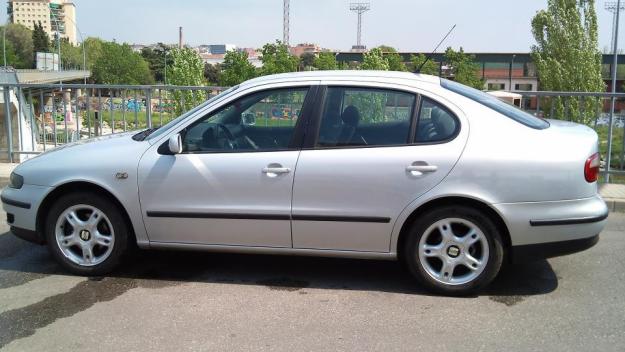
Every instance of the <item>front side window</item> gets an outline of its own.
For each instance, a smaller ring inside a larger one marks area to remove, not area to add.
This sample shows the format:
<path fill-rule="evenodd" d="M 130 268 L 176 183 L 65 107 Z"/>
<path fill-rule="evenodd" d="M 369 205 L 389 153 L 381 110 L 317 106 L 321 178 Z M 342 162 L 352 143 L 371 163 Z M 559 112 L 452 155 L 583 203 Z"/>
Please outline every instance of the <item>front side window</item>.
<path fill-rule="evenodd" d="M 372 146 L 379 146 L 402 145 L 407 143 L 409 138 L 411 121 L 416 98 L 415 94 L 390 90 L 362 88 L 329 87 L 327 90 L 317 143 L 317 147 Z"/>
<path fill-rule="evenodd" d="M 258 92 L 241 98 L 197 121 L 182 132 L 183 151 L 188 153 L 207 152 L 252 151 L 267 151 L 288 149 L 295 130 L 295 126 L 303 107 L 308 88 L 293 88 Z"/>

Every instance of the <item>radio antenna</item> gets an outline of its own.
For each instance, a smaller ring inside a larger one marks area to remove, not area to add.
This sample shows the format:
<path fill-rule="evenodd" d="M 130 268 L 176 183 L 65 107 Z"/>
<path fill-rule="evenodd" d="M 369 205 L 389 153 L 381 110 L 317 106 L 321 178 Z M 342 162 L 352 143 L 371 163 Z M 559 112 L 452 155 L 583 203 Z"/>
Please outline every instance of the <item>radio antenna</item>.
<path fill-rule="evenodd" d="M 456 27 L 455 23 L 450 30 L 448 32 L 438 44 L 430 55 L 428 55 L 422 64 L 416 69 L 415 73 L 420 73 L 425 64 L 428 62 L 442 44 L 450 35 Z"/>

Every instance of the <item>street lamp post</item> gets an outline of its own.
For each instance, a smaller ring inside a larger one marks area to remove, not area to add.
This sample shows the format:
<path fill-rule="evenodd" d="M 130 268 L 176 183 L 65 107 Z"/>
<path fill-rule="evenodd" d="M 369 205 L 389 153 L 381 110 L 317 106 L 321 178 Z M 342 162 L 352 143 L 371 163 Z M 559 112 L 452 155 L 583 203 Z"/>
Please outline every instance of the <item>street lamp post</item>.
<path fill-rule="evenodd" d="M 61 56 L 60 34 L 60 29 L 58 19 L 57 19 L 55 14 L 51 12 L 51 16 L 54 21 L 56 25 L 56 36 L 58 52 L 58 67 L 59 71 L 62 71 Z"/>

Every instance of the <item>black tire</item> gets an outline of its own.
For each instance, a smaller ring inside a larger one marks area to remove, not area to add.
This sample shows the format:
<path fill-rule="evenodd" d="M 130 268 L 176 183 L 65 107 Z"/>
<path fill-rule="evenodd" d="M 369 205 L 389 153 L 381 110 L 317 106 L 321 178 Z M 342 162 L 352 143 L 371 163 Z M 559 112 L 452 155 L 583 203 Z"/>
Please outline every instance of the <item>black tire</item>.
<path fill-rule="evenodd" d="M 106 197 L 90 192 L 75 192 L 60 197 L 52 206 L 45 219 L 45 234 L 48 247 L 51 254 L 58 263 L 64 268 L 73 274 L 85 276 L 99 276 L 109 273 L 119 266 L 123 256 L 127 251 L 129 247 L 129 240 L 132 238 L 130 230 L 122 214 L 117 205 Z M 105 260 L 98 264 L 91 266 L 85 266 L 75 263 L 65 256 L 58 243 L 56 238 L 55 229 L 57 220 L 66 209 L 79 204 L 82 204 L 94 207 L 101 211 L 109 220 L 114 232 L 114 240 L 111 252 Z"/>
<path fill-rule="evenodd" d="M 491 219 L 478 210 L 464 206 L 446 206 L 423 213 L 412 225 L 409 231 L 402 255 L 403 260 L 410 273 L 427 289 L 436 293 L 453 296 L 460 296 L 474 294 L 492 282 L 499 272 L 504 258 L 504 249 L 501 237 L 497 228 Z M 469 282 L 460 284 L 443 283 L 433 277 L 421 263 L 420 258 L 419 244 L 427 229 L 437 222 L 449 218 L 456 218 L 466 220 L 476 225 L 483 234 L 488 244 L 488 257 L 483 271 Z"/>

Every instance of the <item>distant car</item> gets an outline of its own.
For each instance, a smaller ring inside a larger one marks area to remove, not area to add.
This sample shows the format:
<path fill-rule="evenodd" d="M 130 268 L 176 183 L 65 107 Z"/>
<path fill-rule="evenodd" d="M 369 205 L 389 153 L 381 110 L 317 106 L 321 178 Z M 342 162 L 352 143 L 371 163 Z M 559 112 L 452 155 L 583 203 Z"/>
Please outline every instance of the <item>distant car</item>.
<path fill-rule="evenodd" d="M 466 294 L 484 287 L 496 277 L 503 263 L 562 255 L 589 248 L 596 243 L 609 215 L 606 205 L 597 193 L 599 162 L 597 133 L 584 125 L 539 119 L 478 90 L 431 76 L 389 72 L 339 71 L 294 73 L 257 78 L 230 89 L 162 127 L 82 141 L 44 153 L 17 166 L 1 196 L 8 222 L 17 236 L 49 246 L 52 256 L 71 272 L 82 275 L 103 275 L 114 269 L 134 242 L 143 249 L 186 249 L 229 252 L 324 256 L 403 261 L 424 287 L 446 294 Z M 264 116 L 276 102 L 301 112 L 297 118 L 277 125 L 270 120 L 254 121 L 248 116 Z"/>

